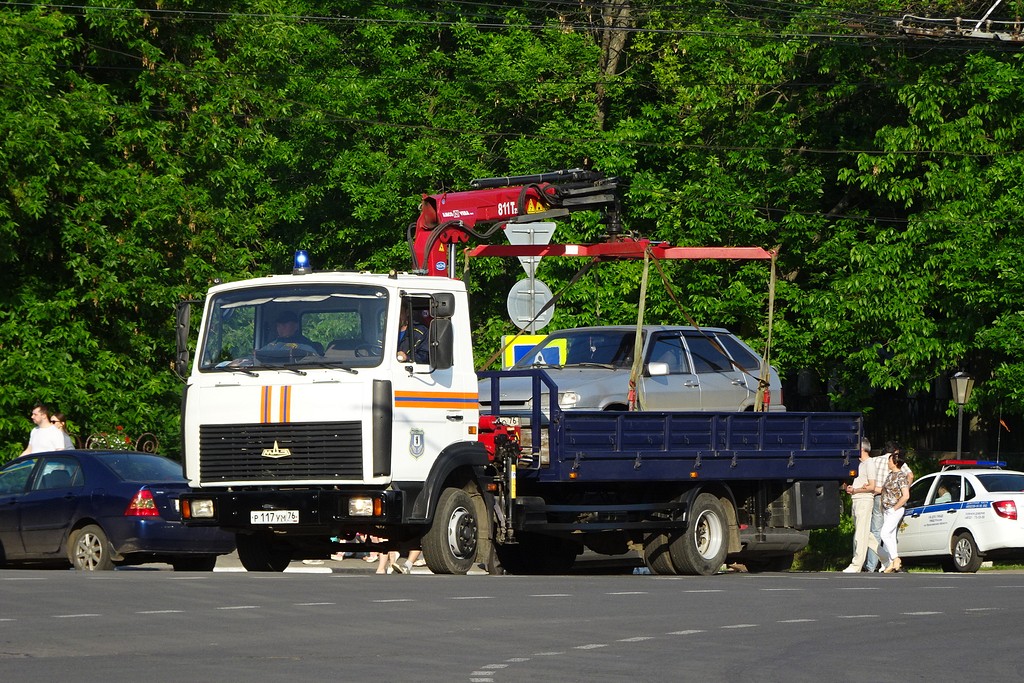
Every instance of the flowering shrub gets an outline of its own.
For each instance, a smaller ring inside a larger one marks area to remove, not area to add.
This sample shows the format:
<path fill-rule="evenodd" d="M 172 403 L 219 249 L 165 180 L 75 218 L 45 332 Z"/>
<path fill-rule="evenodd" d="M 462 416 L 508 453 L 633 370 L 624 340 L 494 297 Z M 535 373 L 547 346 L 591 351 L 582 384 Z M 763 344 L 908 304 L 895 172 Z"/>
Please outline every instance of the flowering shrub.
<path fill-rule="evenodd" d="M 87 448 L 98 450 L 132 450 L 135 448 L 133 439 L 125 433 L 123 426 L 117 426 L 113 432 L 100 432 L 92 434 L 87 441 Z"/>

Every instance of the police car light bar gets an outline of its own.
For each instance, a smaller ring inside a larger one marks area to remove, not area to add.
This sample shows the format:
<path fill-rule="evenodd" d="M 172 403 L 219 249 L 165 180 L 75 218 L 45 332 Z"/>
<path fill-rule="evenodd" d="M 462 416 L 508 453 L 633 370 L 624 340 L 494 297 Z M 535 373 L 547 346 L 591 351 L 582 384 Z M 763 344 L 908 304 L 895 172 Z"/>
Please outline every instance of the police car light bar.
<path fill-rule="evenodd" d="M 955 467 L 969 467 L 984 468 L 988 467 L 995 468 L 1005 468 L 1008 464 L 1004 461 L 978 460 L 952 459 L 939 460 L 940 468 L 945 469 Z"/>

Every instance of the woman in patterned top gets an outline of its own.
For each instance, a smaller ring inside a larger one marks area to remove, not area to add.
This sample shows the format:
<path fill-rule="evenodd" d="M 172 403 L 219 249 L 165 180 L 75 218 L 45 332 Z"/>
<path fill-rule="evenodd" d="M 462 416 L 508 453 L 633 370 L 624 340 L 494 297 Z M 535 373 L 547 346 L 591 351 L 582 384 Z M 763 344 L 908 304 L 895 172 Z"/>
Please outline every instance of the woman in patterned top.
<path fill-rule="evenodd" d="M 886 573 L 900 572 L 901 567 L 901 561 L 898 556 L 897 543 L 897 530 L 904 513 L 904 507 L 909 498 L 909 481 L 907 476 L 901 469 L 905 462 L 905 457 L 901 449 L 896 449 L 890 456 L 888 464 L 888 473 L 883 483 L 882 490 L 883 523 L 881 531 L 881 537 L 888 560 L 884 565 L 882 571 Z"/>

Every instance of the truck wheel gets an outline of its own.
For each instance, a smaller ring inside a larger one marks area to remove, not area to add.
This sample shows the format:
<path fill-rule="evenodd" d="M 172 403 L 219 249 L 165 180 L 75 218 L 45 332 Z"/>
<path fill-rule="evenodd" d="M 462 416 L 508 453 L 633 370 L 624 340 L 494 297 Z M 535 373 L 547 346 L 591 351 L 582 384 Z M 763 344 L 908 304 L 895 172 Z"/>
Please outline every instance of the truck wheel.
<path fill-rule="evenodd" d="M 96 525 L 88 525 L 72 532 L 68 545 L 68 559 L 76 570 L 97 571 L 113 570 L 114 566 L 111 556 L 111 550 L 108 538 L 100 527 Z"/>
<path fill-rule="evenodd" d="M 644 542 L 644 561 L 652 573 L 659 575 L 674 575 L 678 573 L 670 555 L 670 537 L 664 533 L 656 533 L 647 537 Z"/>
<path fill-rule="evenodd" d="M 965 532 L 955 537 L 952 550 L 952 562 L 954 569 L 958 572 L 972 573 L 976 572 L 980 569 L 983 559 L 979 553 L 976 543 L 969 532 Z"/>
<path fill-rule="evenodd" d="M 236 548 L 239 559 L 243 567 L 250 572 L 284 572 L 291 560 L 291 548 L 281 543 L 274 543 L 266 534 L 244 534 L 238 533 L 236 537 Z"/>
<path fill-rule="evenodd" d="M 704 493 L 698 495 L 689 509 L 687 530 L 670 541 L 670 557 L 679 574 L 712 575 L 718 572 L 723 563 L 727 553 L 727 525 L 725 512 L 718 498 L 710 494 Z"/>
<path fill-rule="evenodd" d="M 465 490 L 454 488 L 446 488 L 440 496 L 432 524 L 422 540 L 422 550 L 429 569 L 436 574 L 466 574 L 473 565 L 476 557 L 478 534 L 478 523 L 472 498 Z"/>

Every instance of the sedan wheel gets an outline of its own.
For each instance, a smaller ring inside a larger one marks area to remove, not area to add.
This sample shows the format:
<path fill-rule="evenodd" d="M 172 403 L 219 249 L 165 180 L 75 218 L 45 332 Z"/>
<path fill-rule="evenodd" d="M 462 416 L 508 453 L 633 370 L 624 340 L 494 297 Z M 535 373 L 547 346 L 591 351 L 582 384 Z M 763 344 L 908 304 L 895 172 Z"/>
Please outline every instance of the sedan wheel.
<path fill-rule="evenodd" d="M 98 525 L 89 525 L 73 531 L 69 539 L 68 550 L 69 560 L 75 569 L 89 571 L 97 571 L 110 570 L 114 568 L 109 541 L 103 530 Z"/>

